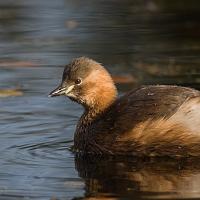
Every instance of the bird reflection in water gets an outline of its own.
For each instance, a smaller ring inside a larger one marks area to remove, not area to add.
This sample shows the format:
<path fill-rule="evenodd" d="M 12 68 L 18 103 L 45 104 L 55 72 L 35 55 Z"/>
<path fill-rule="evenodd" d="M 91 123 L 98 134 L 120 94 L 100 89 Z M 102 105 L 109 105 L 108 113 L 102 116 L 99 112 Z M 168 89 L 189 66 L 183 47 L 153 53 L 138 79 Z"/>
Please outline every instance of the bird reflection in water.
<path fill-rule="evenodd" d="M 141 158 L 119 157 L 115 158 L 87 156 L 83 156 L 77 155 L 75 159 L 76 170 L 78 171 L 79 175 L 85 181 L 85 197 L 75 199 L 132 199 L 157 198 L 155 199 L 164 198 L 170 199 L 179 198 L 195 198 L 199 196 L 200 192 L 200 160 L 186 159 L 182 159 L 174 160 L 170 158 L 163 159 L 155 158 Z"/>

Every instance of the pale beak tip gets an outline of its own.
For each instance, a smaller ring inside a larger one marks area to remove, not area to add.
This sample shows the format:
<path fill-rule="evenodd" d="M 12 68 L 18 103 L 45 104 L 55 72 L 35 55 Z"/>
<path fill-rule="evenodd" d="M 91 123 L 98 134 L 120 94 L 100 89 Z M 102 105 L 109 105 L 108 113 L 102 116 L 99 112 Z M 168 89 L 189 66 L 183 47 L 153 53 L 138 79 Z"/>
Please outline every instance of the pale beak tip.
<path fill-rule="evenodd" d="M 48 96 L 48 97 L 52 97 L 59 96 L 58 92 L 55 90 L 51 92 L 50 92 Z"/>
<path fill-rule="evenodd" d="M 47 96 L 50 97 L 54 97 L 59 96 L 61 95 L 57 92 L 52 92 Z"/>
<path fill-rule="evenodd" d="M 63 90 L 65 89 L 60 86 L 58 86 L 58 87 L 49 93 L 48 97 L 53 97 L 63 95 Z"/>

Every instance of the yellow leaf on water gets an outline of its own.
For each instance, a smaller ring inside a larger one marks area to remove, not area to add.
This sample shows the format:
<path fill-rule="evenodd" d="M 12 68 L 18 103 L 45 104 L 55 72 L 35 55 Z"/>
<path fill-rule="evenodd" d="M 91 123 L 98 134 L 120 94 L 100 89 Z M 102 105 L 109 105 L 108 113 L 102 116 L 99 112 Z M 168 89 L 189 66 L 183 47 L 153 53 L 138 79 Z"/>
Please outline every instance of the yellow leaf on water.
<path fill-rule="evenodd" d="M 17 96 L 22 96 L 23 94 L 23 92 L 17 88 L 18 89 L 0 89 L 0 97 L 4 97 Z"/>

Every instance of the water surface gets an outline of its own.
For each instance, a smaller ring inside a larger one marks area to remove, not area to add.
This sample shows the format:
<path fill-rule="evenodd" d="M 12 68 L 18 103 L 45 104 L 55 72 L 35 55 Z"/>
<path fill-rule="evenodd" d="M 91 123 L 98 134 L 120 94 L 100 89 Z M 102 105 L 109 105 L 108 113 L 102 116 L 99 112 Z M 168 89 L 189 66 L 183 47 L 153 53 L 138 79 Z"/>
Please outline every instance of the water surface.
<path fill-rule="evenodd" d="M 0 89 L 18 89 L 24 94 L 20 96 L 11 95 L 0 100 L 0 199 L 128 199 L 151 198 L 200 198 L 200 169 L 199 161 L 165 160 L 138 160 L 134 158 L 88 158 L 76 157 L 68 150 L 72 144 L 74 130 L 78 119 L 82 112 L 82 107 L 63 97 L 50 99 L 46 96 L 59 82 L 64 65 L 73 58 L 82 55 L 91 57 L 104 64 L 113 75 L 119 76 L 130 75 L 134 81 L 129 84 L 118 84 L 120 93 L 142 84 L 174 84 L 190 86 L 200 89 L 200 37 L 199 18 L 200 5 L 199 1 L 127 1 L 117 1 L 45 0 L 15 0 L 0 0 Z"/>

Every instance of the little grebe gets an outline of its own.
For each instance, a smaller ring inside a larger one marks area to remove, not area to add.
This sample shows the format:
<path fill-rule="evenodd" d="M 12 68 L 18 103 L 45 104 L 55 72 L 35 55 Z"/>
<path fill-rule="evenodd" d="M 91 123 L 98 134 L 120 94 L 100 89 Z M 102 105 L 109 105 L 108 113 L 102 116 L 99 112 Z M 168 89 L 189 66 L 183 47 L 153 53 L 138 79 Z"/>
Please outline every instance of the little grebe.
<path fill-rule="evenodd" d="M 128 93 L 121 97 L 117 98 L 117 90 L 111 77 L 104 67 L 100 64 L 91 59 L 84 57 L 75 59 L 64 68 L 61 85 L 49 94 L 53 96 L 65 95 L 72 100 L 82 104 L 85 110 L 78 123 L 74 138 L 74 149 L 78 152 L 98 154 L 126 155 L 149 156 L 177 156 L 181 157 L 192 156 L 200 156 L 200 92 L 194 89 L 184 87 L 164 85 L 146 86 L 142 86 Z"/>

